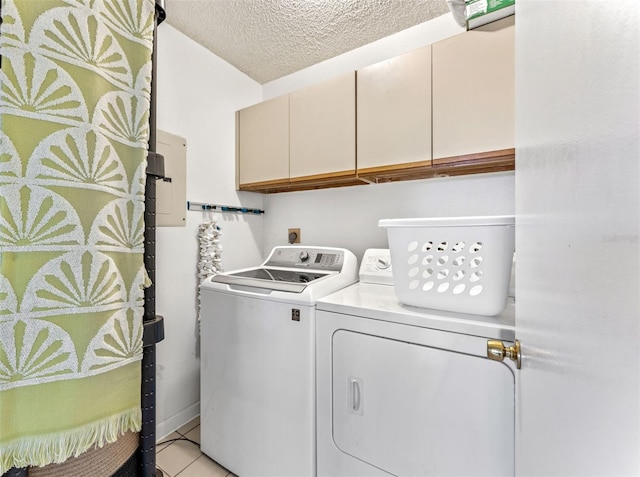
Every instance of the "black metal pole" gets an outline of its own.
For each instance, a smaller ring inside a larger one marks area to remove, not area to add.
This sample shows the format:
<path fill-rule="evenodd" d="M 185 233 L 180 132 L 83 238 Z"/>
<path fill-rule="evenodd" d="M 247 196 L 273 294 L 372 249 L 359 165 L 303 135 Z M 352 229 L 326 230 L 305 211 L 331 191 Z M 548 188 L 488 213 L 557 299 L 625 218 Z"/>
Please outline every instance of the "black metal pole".
<path fill-rule="evenodd" d="M 155 303 L 156 289 L 155 285 L 156 223 L 156 181 L 164 177 L 164 164 L 163 157 L 156 153 L 156 85 L 157 63 L 157 26 L 165 19 L 164 0 L 156 0 L 154 35 L 153 40 L 149 133 L 149 151 L 146 171 L 147 175 L 145 197 L 145 228 L 144 239 L 145 245 L 144 264 L 152 284 L 144 291 L 144 316 L 143 323 L 144 327 L 141 394 L 142 424 L 140 435 L 140 475 L 144 477 L 163 476 L 162 472 L 156 468 L 156 343 L 164 339 L 163 318 L 156 315 Z"/>
<path fill-rule="evenodd" d="M 4 474 L 3 473 L 2 477 L 28 477 L 28 469 L 26 468 L 12 468 Z"/>

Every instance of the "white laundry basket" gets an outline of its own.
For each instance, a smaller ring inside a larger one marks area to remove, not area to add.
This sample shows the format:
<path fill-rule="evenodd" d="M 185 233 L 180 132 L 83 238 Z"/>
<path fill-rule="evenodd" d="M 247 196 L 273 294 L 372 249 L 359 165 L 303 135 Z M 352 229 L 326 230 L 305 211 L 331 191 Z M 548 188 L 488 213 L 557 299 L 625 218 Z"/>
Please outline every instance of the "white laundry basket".
<path fill-rule="evenodd" d="M 379 220 L 379 226 L 387 228 L 395 291 L 400 302 L 409 305 L 448 311 L 491 316 L 498 314 L 504 309 L 508 295 L 515 239 L 515 216 L 479 216 L 475 217 L 389 219 Z"/>

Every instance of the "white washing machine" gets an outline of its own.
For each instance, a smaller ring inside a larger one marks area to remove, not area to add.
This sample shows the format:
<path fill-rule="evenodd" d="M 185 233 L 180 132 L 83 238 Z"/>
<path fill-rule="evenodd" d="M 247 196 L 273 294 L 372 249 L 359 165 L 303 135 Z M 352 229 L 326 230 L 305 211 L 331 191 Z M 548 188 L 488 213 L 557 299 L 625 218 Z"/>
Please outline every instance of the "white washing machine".
<path fill-rule="evenodd" d="M 360 282 L 318 301 L 316 326 L 317 386 L 317 476 L 337 477 L 382 476 L 514 476 L 514 427 L 515 365 L 487 359 L 487 339 L 514 341 L 514 302 L 511 298 L 502 314 L 492 317 L 443 312 L 401 305 L 396 298 L 391 281 L 388 250 L 368 250 L 361 263 Z"/>
<path fill-rule="evenodd" d="M 315 384 L 315 304 L 317 299 L 345 287 L 357 281 L 357 260 L 351 252 L 338 248 L 287 246 L 275 248 L 262 266 L 217 275 L 205 281 L 201 286 L 201 450 L 238 476 L 314 476 L 316 471 Z"/>

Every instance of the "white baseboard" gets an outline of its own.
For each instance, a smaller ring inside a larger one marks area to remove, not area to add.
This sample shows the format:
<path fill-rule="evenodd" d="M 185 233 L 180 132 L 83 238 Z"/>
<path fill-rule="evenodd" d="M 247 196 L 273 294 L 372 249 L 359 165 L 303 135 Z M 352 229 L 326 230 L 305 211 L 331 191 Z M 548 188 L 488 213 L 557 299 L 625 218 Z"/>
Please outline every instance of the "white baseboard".
<path fill-rule="evenodd" d="M 158 442 L 162 439 L 166 438 L 167 436 L 187 423 L 200 414 L 200 403 L 199 401 L 186 408 L 161 422 L 156 423 L 156 442 Z"/>

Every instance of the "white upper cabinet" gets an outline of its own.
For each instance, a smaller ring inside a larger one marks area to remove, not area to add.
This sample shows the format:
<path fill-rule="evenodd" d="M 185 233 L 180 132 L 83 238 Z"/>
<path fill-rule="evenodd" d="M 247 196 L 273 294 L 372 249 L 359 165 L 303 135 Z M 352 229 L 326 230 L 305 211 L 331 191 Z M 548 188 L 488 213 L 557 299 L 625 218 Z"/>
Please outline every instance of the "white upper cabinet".
<path fill-rule="evenodd" d="M 340 76 L 303 89 L 290 94 L 290 174 L 291 180 L 314 177 L 355 175 L 355 131 L 356 125 L 355 114 L 355 72 Z"/>
<path fill-rule="evenodd" d="M 279 181 L 288 182 L 289 176 L 289 96 L 285 95 L 255 105 L 238 111 L 238 160 L 237 165 L 240 185 L 246 184 Z"/>
<path fill-rule="evenodd" d="M 357 71 L 357 164 L 359 173 L 364 172 L 368 169 L 427 161 L 431 161 L 431 45 L 364 68 Z"/>
<path fill-rule="evenodd" d="M 472 154 L 508 149 L 514 147 L 514 15 L 432 45 L 433 91 L 433 159 Z"/>
<path fill-rule="evenodd" d="M 514 15 L 399 56 L 238 111 L 238 189 L 271 192 L 423 178 L 445 175 L 473 174 L 514 169 Z"/>

